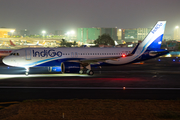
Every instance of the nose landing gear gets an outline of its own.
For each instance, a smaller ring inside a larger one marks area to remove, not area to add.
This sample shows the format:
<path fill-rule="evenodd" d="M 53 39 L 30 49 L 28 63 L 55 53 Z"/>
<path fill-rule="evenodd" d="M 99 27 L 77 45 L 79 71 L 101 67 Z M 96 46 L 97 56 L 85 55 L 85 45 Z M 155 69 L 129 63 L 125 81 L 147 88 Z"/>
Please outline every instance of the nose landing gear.
<path fill-rule="evenodd" d="M 25 75 L 28 76 L 29 75 L 28 71 L 29 73 L 29 68 L 28 67 L 24 68 L 26 69 Z"/>

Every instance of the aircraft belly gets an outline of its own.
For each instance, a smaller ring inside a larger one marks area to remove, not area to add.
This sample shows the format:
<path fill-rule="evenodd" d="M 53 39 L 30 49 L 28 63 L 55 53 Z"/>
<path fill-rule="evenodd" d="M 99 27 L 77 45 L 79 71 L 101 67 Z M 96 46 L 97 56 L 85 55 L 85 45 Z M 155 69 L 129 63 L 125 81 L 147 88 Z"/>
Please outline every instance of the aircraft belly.
<path fill-rule="evenodd" d="M 126 64 L 131 62 L 134 61 L 135 57 L 136 59 L 136 55 L 132 55 L 134 56 L 123 57 L 125 58 L 122 57 L 118 59 L 114 60 L 107 60 L 106 63 L 111 64 L 120 64 L 118 65 L 122 64 Z"/>

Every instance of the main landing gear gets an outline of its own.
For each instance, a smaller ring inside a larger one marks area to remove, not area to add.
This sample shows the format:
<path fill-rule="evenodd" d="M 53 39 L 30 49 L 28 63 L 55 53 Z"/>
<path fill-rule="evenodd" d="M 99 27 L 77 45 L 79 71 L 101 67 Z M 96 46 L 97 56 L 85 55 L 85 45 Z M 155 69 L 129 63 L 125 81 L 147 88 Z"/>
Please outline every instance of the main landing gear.
<path fill-rule="evenodd" d="M 91 70 L 85 69 L 79 71 L 80 74 L 84 74 L 93 75 L 95 73 Z"/>
<path fill-rule="evenodd" d="M 95 73 L 91 70 L 87 70 L 87 74 L 89 75 L 93 75 Z"/>
<path fill-rule="evenodd" d="M 79 72 L 81 74 L 85 74 L 85 73 L 89 75 L 93 75 L 94 73 L 91 69 L 90 63 L 89 65 L 83 67 Z"/>

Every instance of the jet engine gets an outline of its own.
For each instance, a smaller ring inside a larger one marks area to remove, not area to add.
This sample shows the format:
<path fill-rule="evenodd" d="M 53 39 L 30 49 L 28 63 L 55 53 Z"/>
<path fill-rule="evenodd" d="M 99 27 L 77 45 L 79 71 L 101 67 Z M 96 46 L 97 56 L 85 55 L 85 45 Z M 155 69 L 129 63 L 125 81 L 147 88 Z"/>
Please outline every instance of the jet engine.
<path fill-rule="evenodd" d="M 71 62 L 63 62 L 62 61 L 61 66 L 62 73 L 79 73 L 80 69 L 81 69 L 80 64 L 81 63 Z"/>
<path fill-rule="evenodd" d="M 48 71 L 51 72 L 61 72 L 61 67 L 48 67 Z"/>
<path fill-rule="evenodd" d="M 149 54 L 151 56 L 155 56 L 159 53 L 156 51 L 150 51 Z"/>

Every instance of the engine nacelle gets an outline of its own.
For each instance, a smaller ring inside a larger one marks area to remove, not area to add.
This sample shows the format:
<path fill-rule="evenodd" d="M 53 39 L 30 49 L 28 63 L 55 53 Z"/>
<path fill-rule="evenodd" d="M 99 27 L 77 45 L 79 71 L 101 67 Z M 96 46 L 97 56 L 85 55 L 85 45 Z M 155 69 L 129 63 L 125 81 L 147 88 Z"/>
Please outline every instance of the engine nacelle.
<path fill-rule="evenodd" d="M 61 67 L 48 67 L 48 71 L 51 72 L 61 72 Z"/>
<path fill-rule="evenodd" d="M 156 51 L 150 51 L 149 54 L 151 56 L 155 56 L 159 53 Z"/>
<path fill-rule="evenodd" d="M 63 62 L 62 61 L 61 66 L 62 73 L 79 73 L 80 69 L 80 63 L 72 62 Z"/>

